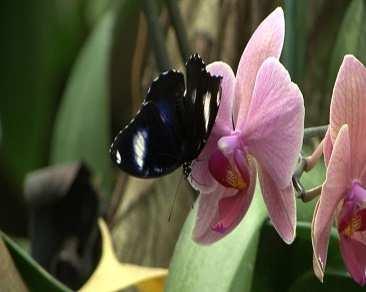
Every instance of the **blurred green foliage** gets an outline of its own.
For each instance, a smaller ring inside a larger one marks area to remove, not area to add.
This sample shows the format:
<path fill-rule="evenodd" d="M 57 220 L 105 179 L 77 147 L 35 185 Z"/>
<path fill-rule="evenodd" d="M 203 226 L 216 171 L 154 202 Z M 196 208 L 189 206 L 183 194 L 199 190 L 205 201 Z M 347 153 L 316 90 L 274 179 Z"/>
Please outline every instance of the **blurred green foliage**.
<path fill-rule="evenodd" d="M 213 245 L 205 246 L 199 245 L 193 241 L 191 237 L 195 219 L 196 208 L 192 211 L 185 224 L 175 248 L 175 252 L 169 270 L 169 274 L 167 284 L 167 291 L 200 291 L 204 292 L 225 291 L 251 291 L 251 285 L 259 240 L 259 231 L 266 217 L 265 207 L 260 192 L 258 183 L 254 198 L 250 208 L 244 219 L 235 230 L 223 239 Z"/>
<path fill-rule="evenodd" d="M 3 240 L 11 256 L 16 267 L 27 287 L 31 291 L 45 291 L 64 292 L 68 292 L 72 291 L 55 279 L 49 274 L 38 264 L 20 247 L 12 240 L 4 234 L 0 232 L 0 240 Z M 1 289 L 1 282 L 0 287 Z"/>
<path fill-rule="evenodd" d="M 52 125 L 57 108 L 58 98 L 69 69 L 81 44 L 83 31 L 79 10 L 79 1 L 39 0 L 41 1 L 4 1 L 0 14 L 2 20 L 1 31 L 2 43 L 0 51 L 2 68 L 1 81 L 0 115 L 2 123 L 1 164 L 3 168 L 2 173 L 19 184 L 26 173 L 47 163 Z"/>
<path fill-rule="evenodd" d="M 51 154 L 51 163 L 61 163 L 79 160 L 85 161 L 91 168 L 95 174 L 105 180 L 110 179 L 111 175 L 109 154 L 107 150 L 110 142 L 110 127 L 108 91 L 108 75 L 109 56 L 112 44 L 113 26 L 116 20 L 115 14 L 109 13 L 103 19 L 92 34 L 81 51 L 78 57 L 66 86 L 56 118 L 52 141 Z"/>
<path fill-rule="evenodd" d="M 27 220 L 21 191 L 24 176 L 30 171 L 46 165 L 82 159 L 87 162 L 102 187 L 105 202 L 110 196 L 114 177 L 107 150 L 114 134 L 130 117 L 143 97 L 143 90 L 154 76 L 159 60 L 154 60 L 153 43 L 144 42 L 144 30 L 150 30 L 141 14 L 148 1 L 122 0 L 54 0 L 18 1 L 4 0 L 0 12 L 1 21 L 0 32 L 1 37 L 0 56 L 2 66 L 0 82 L 0 113 L 1 129 L 0 152 L 0 228 L 25 235 Z M 286 21 L 286 37 L 282 60 L 303 92 L 306 108 L 306 125 L 327 124 L 332 89 L 343 55 L 352 53 L 366 64 L 366 0 L 334 0 L 309 1 L 289 0 L 277 1 L 235 0 L 231 1 L 211 1 L 230 17 L 220 14 L 207 26 L 214 31 L 225 25 L 232 27 L 208 41 L 210 31 L 195 31 L 195 21 L 184 15 L 191 48 L 199 51 L 203 43 L 218 56 L 224 56 L 231 60 L 237 60 L 246 41 L 258 23 L 277 5 L 284 6 Z M 314 204 L 298 202 L 298 238 L 292 247 L 285 246 L 265 221 L 265 209 L 260 201 L 255 201 L 246 219 L 234 233 L 212 247 L 200 247 L 191 242 L 190 235 L 195 214 L 190 213 L 177 244 L 168 281 L 168 292 L 180 289 L 192 291 L 224 291 L 321 291 L 355 291 L 359 289 L 346 274 L 339 254 L 336 235 L 332 237 L 326 282 L 322 287 L 313 275 L 311 265 L 310 223 Z M 24 279 L 31 288 L 41 286 L 61 291 L 65 289 L 45 274 L 17 247 L 5 238 L 6 243 Z M 171 25 L 166 16 L 167 11 L 162 4 L 158 9 L 161 24 L 164 44 L 158 44 L 170 50 L 169 31 Z M 320 165 L 302 178 L 306 186 L 319 185 L 324 179 L 324 165 Z M 198 11 L 197 4 L 205 1 L 180 0 L 179 4 L 193 12 Z M 231 47 L 222 45 L 220 37 L 226 34 L 234 34 Z M 182 62 L 177 49 L 176 59 L 172 59 L 173 65 Z M 198 13 L 196 17 L 206 19 L 205 15 Z"/>

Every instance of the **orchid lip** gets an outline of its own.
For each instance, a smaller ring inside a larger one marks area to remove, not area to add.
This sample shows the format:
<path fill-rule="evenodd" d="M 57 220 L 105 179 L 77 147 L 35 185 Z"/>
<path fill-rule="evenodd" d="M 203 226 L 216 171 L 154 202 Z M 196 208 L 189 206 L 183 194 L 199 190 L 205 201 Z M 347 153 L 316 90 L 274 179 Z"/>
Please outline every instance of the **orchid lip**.
<path fill-rule="evenodd" d="M 222 223 L 217 223 L 213 225 L 212 224 L 211 229 L 214 231 L 222 234 L 225 233 L 226 229 L 227 230 Z"/>
<path fill-rule="evenodd" d="M 211 225 L 211 230 L 221 234 L 226 233 L 234 223 L 232 215 L 240 212 L 240 203 L 243 197 L 247 195 L 247 191 L 251 183 L 249 163 L 245 153 L 241 149 L 235 148 L 235 144 L 233 142 L 228 153 L 224 153 L 220 149 L 212 154 L 209 160 L 209 170 L 214 179 L 224 187 L 236 190 L 229 196 L 220 199 L 218 203 L 219 215 L 220 219 L 218 221 Z M 235 137 L 229 137 L 230 141 L 231 142 L 235 141 Z"/>
<path fill-rule="evenodd" d="M 340 233 L 347 237 L 351 237 L 356 232 L 366 231 L 366 209 L 362 207 L 365 205 L 366 195 L 366 190 L 361 186 L 359 182 L 353 180 L 352 187 L 348 194 L 347 198 L 344 203 L 340 223 L 338 229 Z"/>
<path fill-rule="evenodd" d="M 232 188 L 239 190 L 244 190 L 248 188 L 250 181 L 250 177 L 248 167 L 246 164 L 245 159 L 241 166 L 237 165 L 235 157 L 240 151 L 240 155 L 246 155 L 239 150 L 235 149 L 233 154 L 228 154 L 229 158 L 221 151 L 219 150 L 212 154 L 209 161 L 209 170 L 211 174 L 215 179 L 218 182 L 225 187 Z"/>
<path fill-rule="evenodd" d="M 342 234 L 348 237 L 350 237 L 356 232 L 365 231 L 366 229 L 366 209 L 362 209 L 358 211 L 353 213 L 350 218 L 346 219 L 346 220 L 341 226 L 340 224 L 339 230 Z"/>

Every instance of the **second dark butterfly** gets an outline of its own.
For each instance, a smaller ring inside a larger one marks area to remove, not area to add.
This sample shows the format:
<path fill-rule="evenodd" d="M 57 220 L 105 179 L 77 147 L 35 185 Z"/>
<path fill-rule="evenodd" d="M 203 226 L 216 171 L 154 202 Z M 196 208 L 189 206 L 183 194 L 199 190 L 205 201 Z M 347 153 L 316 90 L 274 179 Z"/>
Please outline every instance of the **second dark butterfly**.
<path fill-rule="evenodd" d="M 206 70 L 206 66 L 198 54 L 193 54 L 186 63 L 186 86 L 182 72 L 172 70 L 166 71 L 153 81 L 139 111 L 126 127 L 119 132 L 111 146 L 110 151 L 112 160 L 124 171 L 133 176 L 144 178 L 151 178 L 165 175 L 173 171 L 182 165 L 186 176 L 189 175 L 191 161 L 198 157 L 208 138 L 215 121 L 221 98 L 220 84 L 222 78 L 218 76 L 213 76 Z"/>

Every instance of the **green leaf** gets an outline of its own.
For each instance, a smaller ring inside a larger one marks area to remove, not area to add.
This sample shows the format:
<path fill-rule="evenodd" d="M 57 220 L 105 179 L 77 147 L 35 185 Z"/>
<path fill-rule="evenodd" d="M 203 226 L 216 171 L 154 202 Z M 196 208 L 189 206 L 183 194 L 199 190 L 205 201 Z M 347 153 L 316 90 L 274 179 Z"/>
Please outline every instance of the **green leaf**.
<path fill-rule="evenodd" d="M 262 291 L 281 292 L 288 291 L 305 273 L 312 272 L 312 262 L 313 254 L 311 238 L 311 223 L 307 222 L 297 223 L 297 235 L 293 245 L 287 245 L 281 240 L 276 232 L 270 224 L 265 224 L 262 230 L 258 250 L 260 251 L 258 254 L 254 272 L 254 279 L 252 291 Z M 340 252 L 337 232 L 334 228 L 331 233 L 328 250 L 327 266 L 325 276 L 325 281 L 332 285 L 334 280 L 331 275 L 335 273 L 343 277 L 348 277 L 348 282 L 350 279 L 346 272 Z M 328 292 L 333 290 L 324 290 Z M 313 291 L 310 287 L 309 291 Z"/>
<path fill-rule="evenodd" d="M 85 161 L 95 174 L 101 178 L 104 186 L 108 185 L 107 180 L 110 176 L 110 162 L 108 150 L 110 142 L 109 124 L 110 122 L 108 92 L 108 68 L 113 33 L 113 26 L 115 22 L 115 14 L 108 13 L 99 24 L 86 43 L 79 56 L 67 85 L 67 87 L 56 120 L 55 129 L 52 142 L 51 160 L 53 164 L 79 160 Z"/>
<path fill-rule="evenodd" d="M 113 135 L 117 134 L 120 129 L 129 122 L 131 118 L 136 112 L 143 99 L 145 93 L 141 90 L 141 80 L 143 79 L 145 51 L 149 49 L 145 47 L 144 42 L 143 32 L 146 27 L 141 26 L 143 17 L 141 13 L 142 0 L 123 0 L 119 8 L 119 13 L 114 33 L 114 41 L 111 52 L 113 60 L 110 64 L 110 89 L 111 101 L 112 123 Z"/>
<path fill-rule="evenodd" d="M 360 291 L 364 291 L 363 288 L 358 285 L 349 277 L 345 275 L 335 272 L 331 272 L 327 274 L 323 284 L 314 276 L 313 271 L 308 271 L 296 280 L 290 288 L 288 292 L 323 292 L 327 291 L 334 292 L 341 292 L 348 291 L 346 292 Z"/>
<path fill-rule="evenodd" d="M 59 93 L 64 81 L 65 74 L 73 60 L 81 42 L 81 23 L 78 7 L 78 1 L 41 0 L 37 1 L 19 1 L 5 0 L 0 11 L 0 17 L 2 21 L 0 32 L 2 39 L 0 49 L 0 62 L 2 66 L 0 81 L 1 94 L 0 103 L 0 113 L 2 125 L 1 160 L 4 168 L 2 172 L 13 180 L 12 183 L 20 183 L 25 173 L 46 164 L 49 152 L 49 137 L 51 133 L 54 114 L 56 110 Z"/>
<path fill-rule="evenodd" d="M 365 5 L 364 0 L 353 0 L 349 5 L 345 15 L 343 19 L 341 27 L 339 31 L 332 57 L 330 65 L 330 71 L 329 75 L 332 86 L 333 86 L 337 74 L 341 63 L 345 54 L 354 54 L 358 58 L 364 63 L 366 62 L 365 48 L 366 36 L 366 28 L 365 30 L 366 22 L 366 16 Z"/>
<path fill-rule="evenodd" d="M 72 291 L 54 278 L 47 272 L 36 262 L 23 250 L 13 241 L 8 237 L 4 233 L 0 232 L 1 237 L 4 241 L 4 242 L 10 253 L 18 271 L 20 274 L 27 287 L 31 291 L 42 291 L 63 292 L 67 292 Z"/>
<path fill-rule="evenodd" d="M 129 83 L 131 71 L 131 61 L 135 47 L 137 24 L 141 1 L 124 0 L 115 3 L 103 17 L 96 27 L 79 56 L 67 85 L 57 118 L 52 142 L 51 163 L 58 163 L 83 159 L 96 175 L 101 179 L 103 190 L 108 191 L 110 184 L 111 171 L 110 167 L 109 148 L 112 139 L 110 133 L 110 123 L 111 119 L 110 106 L 111 99 L 118 98 L 124 106 L 118 114 L 119 121 L 126 119 L 125 112 L 130 113 L 130 96 L 120 89 Z"/>
<path fill-rule="evenodd" d="M 330 53 L 334 48 L 341 21 L 345 13 L 346 8 L 349 1 L 298 1 L 294 0 L 294 2 L 308 2 L 309 10 L 308 16 L 313 19 L 309 22 L 310 27 L 306 41 L 306 49 L 304 77 L 300 84 L 300 87 L 303 93 L 306 113 L 306 125 L 315 125 L 324 124 L 329 122 L 329 106 L 331 94 L 330 88 L 334 85 L 328 78 L 331 55 Z"/>
<path fill-rule="evenodd" d="M 97 23 L 102 17 L 110 7 L 112 4 L 113 0 L 89 0 L 85 1 L 85 15 L 86 21 L 89 27 L 93 27 L 95 23 Z"/>
<path fill-rule="evenodd" d="M 292 78 L 296 82 L 301 82 L 303 78 L 305 66 L 305 58 L 307 37 L 309 28 L 309 5 L 308 1 L 284 0 L 286 32 L 285 37 L 283 56 L 283 60 Z"/>
<path fill-rule="evenodd" d="M 192 229 L 196 218 L 196 208 L 191 212 L 184 226 L 179 239 L 176 245 L 174 255 L 170 266 L 166 291 L 214 292 L 237 291 L 250 291 L 252 280 L 253 268 L 255 261 L 259 236 L 259 231 L 266 216 L 265 208 L 260 194 L 259 187 L 257 187 L 256 193 L 246 216 L 235 230 L 223 239 L 209 246 L 201 246 L 192 241 L 191 237 L 192 233 Z"/>
<path fill-rule="evenodd" d="M 333 227 L 331 231 L 330 236 L 328 248 L 327 266 L 326 273 L 327 276 L 328 271 L 336 271 L 341 274 L 345 275 L 347 274 L 340 251 L 339 246 L 339 238 L 337 230 Z M 311 238 L 311 222 L 298 222 L 297 227 L 297 237 L 298 241 L 301 241 L 307 244 L 307 249 L 312 251 Z"/>

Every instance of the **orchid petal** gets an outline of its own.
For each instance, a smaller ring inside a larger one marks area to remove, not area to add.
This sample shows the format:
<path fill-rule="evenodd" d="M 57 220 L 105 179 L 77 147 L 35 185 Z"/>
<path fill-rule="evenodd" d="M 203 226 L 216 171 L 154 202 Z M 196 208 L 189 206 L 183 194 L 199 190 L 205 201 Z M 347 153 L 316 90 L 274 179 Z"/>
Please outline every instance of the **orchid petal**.
<path fill-rule="evenodd" d="M 302 95 L 297 85 L 291 82 L 289 74 L 276 58 L 270 57 L 262 65 L 258 73 L 247 121 L 244 127 L 242 136 L 244 144 L 248 146 L 248 152 L 252 154 L 267 174 L 271 176 L 271 181 L 278 186 L 279 189 L 284 189 L 289 185 L 294 171 L 301 148 L 303 136 L 304 114 L 304 108 Z"/>
<path fill-rule="evenodd" d="M 203 244 L 210 244 L 222 238 L 233 230 L 240 222 L 246 213 L 253 197 L 256 181 L 256 174 L 255 163 L 252 159 L 248 158 L 250 177 L 250 183 L 248 188 L 242 191 L 232 188 L 227 188 L 220 185 L 217 188 L 214 193 L 206 194 L 201 194 L 199 200 L 199 204 L 196 223 L 193 233 L 193 239 L 197 242 Z M 239 157 L 234 157 L 239 169 L 241 168 Z M 218 229 L 221 223 L 224 229 Z"/>
<path fill-rule="evenodd" d="M 314 210 L 314 213 L 311 226 L 311 236 L 313 248 L 313 267 L 314 273 L 318 279 L 322 282 L 323 282 L 324 272 L 324 267 L 321 265 L 320 264 L 317 256 L 314 251 L 314 227 L 316 215 L 318 212 L 318 210 L 320 201 L 319 199 L 316 203 Z M 329 234 L 328 235 L 327 240 L 329 240 Z M 326 249 L 327 251 L 327 246 Z"/>
<path fill-rule="evenodd" d="M 353 279 L 359 284 L 363 286 L 366 284 L 366 245 L 357 241 L 342 235 L 340 235 L 340 247 L 343 259 L 346 266 Z"/>
<path fill-rule="evenodd" d="M 217 143 L 219 136 L 212 133 L 203 149 L 197 159 L 193 160 L 191 166 L 191 173 L 188 178 L 188 182 L 189 181 L 193 188 L 203 193 L 210 193 L 214 191 L 217 187 L 218 183 L 214 178 L 209 171 L 209 159 L 214 152 L 217 151 Z"/>
<path fill-rule="evenodd" d="M 273 181 L 272 176 L 263 169 L 259 169 L 259 178 L 261 186 L 263 198 L 268 210 L 269 216 L 271 220 L 273 225 L 283 240 L 288 244 L 292 243 L 295 237 L 296 217 L 296 204 L 293 186 L 291 182 L 286 188 L 280 189 L 277 184 Z"/>
<path fill-rule="evenodd" d="M 238 126 L 244 121 L 245 121 L 253 90 L 257 74 L 257 72 L 264 60 L 271 56 L 279 58 L 283 46 L 285 26 L 284 21 L 284 17 L 282 8 L 277 8 L 266 18 L 262 22 L 255 31 L 248 42 L 240 60 L 236 76 L 237 79 L 235 91 L 235 99 L 233 108 L 234 120 Z"/>
<path fill-rule="evenodd" d="M 356 241 L 366 246 L 366 231 L 357 231 L 359 232 L 355 232 L 351 237 L 351 239 Z M 360 212 L 365 213 L 366 211 L 365 209 L 364 209 Z M 363 224 L 364 224 L 365 218 L 361 219 L 363 220 Z M 364 215 L 363 213 L 362 215 Z"/>
<path fill-rule="evenodd" d="M 366 148 L 362 142 L 366 140 L 366 82 L 366 68 L 356 58 L 351 55 L 345 55 L 336 80 L 331 103 L 330 114 L 330 134 L 332 142 L 334 143 L 338 132 L 343 124 L 347 124 L 349 127 L 351 151 L 351 160 L 360 162 L 362 163 L 354 163 L 351 170 L 353 179 L 359 179 L 365 166 L 364 163 L 366 160 Z"/>
<path fill-rule="evenodd" d="M 353 181 L 352 184 L 352 199 L 358 206 L 359 207 L 364 207 L 366 202 L 366 191 L 357 181 Z"/>
<path fill-rule="evenodd" d="M 223 77 L 221 84 L 221 100 L 213 131 L 218 134 L 223 135 L 228 133 L 233 130 L 232 123 L 232 109 L 234 97 L 235 76 L 230 66 L 223 62 L 215 62 L 208 65 L 207 69 L 211 74 Z"/>
<path fill-rule="evenodd" d="M 324 138 L 323 147 L 324 161 L 326 166 L 328 166 L 330 157 L 333 149 L 333 145 L 331 140 L 329 128 L 328 129 Z"/>
<path fill-rule="evenodd" d="M 231 122 L 232 118 L 231 115 L 234 91 L 235 77 L 231 68 L 225 62 L 215 62 L 208 65 L 207 70 L 212 74 L 222 76 L 221 87 L 221 101 L 215 123 L 207 142 L 197 159 L 194 160 L 191 165 L 192 169 L 191 173 L 188 179 L 190 183 L 195 189 L 205 193 L 213 192 L 217 186 L 217 183 L 208 170 L 208 162 L 209 158 L 217 149 L 217 142 L 219 138 L 230 133 L 232 129 Z"/>
<path fill-rule="evenodd" d="M 326 263 L 328 245 L 331 228 L 337 207 L 346 194 L 347 186 L 350 186 L 350 149 L 349 130 L 347 125 L 343 125 L 339 132 L 337 139 L 335 141 L 333 151 L 330 158 L 325 181 L 323 185 L 318 207 L 314 214 L 312 233 L 313 250 L 315 259 L 314 264 L 314 270 L 321 281 L 322 280 Z"/>
<path fill-rule="evenodd" d="M 219 185 L 214 192 L 210 193 L 200 193 L 198 200 L 198 208 L 196 221 L 195 226 L 193 232 L 193 238 L 197 243 L 204 244 L 210 244 L 222 238 L 224 235 L 218 232 L 213 231 L 211 227 L 213 222 L 217 221 L 219 217 L 218 210 L 218 206 L 219 200 L 225 197 L 230 196 L 234 196 L 238 190 L 223 187 Z"/>

